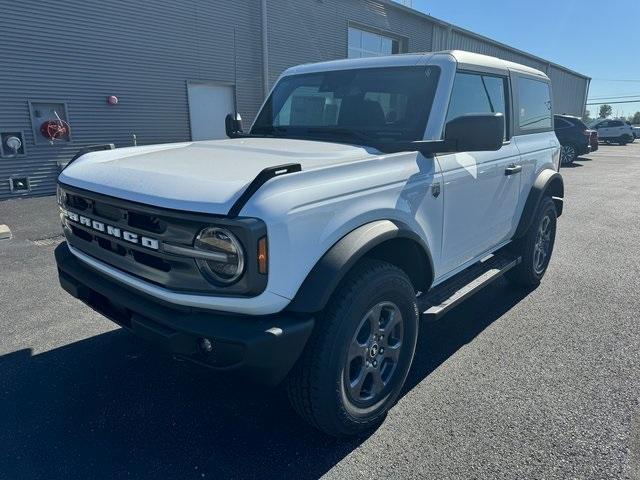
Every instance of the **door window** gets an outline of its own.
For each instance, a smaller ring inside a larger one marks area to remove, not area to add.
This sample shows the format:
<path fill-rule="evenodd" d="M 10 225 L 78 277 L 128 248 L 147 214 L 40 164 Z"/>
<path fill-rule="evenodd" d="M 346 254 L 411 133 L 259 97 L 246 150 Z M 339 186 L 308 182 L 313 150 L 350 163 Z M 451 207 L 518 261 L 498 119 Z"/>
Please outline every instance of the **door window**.
<path fill-rule="evenodd" d="M 536 131 L 546 131 L 551 130 L 552 124 L 552 106 L 549 86 L 546 82 L 524 78 L 519 78 L 518 85 L 518 95 L 519 115 L 518 122 L 520 130 L 524 133 L 533 133 Z"/>
<path fill-rule="evenodd" d="M 503 113 L 505 122 L 505 139 L 509 138 L 506 105 L 505 100 L 506 82 L 506 78 L 485 75 L 466 73 L 457 73 L 455 79 L 450 101 L 446 120 L 447 122 L 462 115 L 473 113 Z"/>

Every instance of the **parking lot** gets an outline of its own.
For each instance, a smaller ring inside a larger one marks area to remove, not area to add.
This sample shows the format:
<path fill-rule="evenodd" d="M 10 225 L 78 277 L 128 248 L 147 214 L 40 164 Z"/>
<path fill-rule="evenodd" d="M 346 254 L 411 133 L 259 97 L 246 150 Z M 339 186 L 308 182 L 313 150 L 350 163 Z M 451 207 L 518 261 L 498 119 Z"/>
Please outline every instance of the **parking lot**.
<path fill-rule="evenodd" d="M 305 425 L 290 408 L 283 392 L 248 385 L 163 356 L 69 296 L 58 286 L 52 251 L 61 240 L 54 197 L 0 202 L 0 222 L 10 225 L 14 238 L 0 242 L 0 479 L 36 478 L 318 478 L 518 478 L 640 478 L 640 141 L 626 146 L 604 146 L 562 171 L 566 184 L 565 211 L 559 222 L 555 253 L 543 284 L 533 292 L 515 291 L 503 280 L 489 287 L 436 323 L 423 325 L 417 356 L 404 394 L 381 428 L 365 439 L 330 440 Z"/>

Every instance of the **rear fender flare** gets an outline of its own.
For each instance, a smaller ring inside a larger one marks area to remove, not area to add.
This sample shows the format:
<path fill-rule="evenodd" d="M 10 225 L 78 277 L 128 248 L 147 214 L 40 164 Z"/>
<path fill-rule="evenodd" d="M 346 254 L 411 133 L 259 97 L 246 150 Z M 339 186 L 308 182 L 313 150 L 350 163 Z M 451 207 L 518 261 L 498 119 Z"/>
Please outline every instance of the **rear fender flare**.
<path fill-rule="evenodd" d="M 563 209 L 564 189 L 564 185 L 562 177 L 560 173 L 551 169 L 546 169 L 540 172 L 533 185 L 526 201 L 522 215 L 514 236 L 514 239 L 520 238 L 524 236 L 528 230 L 542 201 L 545 196 L 550 196 L 555 203 L 557 216 L 561 216 Z"/>

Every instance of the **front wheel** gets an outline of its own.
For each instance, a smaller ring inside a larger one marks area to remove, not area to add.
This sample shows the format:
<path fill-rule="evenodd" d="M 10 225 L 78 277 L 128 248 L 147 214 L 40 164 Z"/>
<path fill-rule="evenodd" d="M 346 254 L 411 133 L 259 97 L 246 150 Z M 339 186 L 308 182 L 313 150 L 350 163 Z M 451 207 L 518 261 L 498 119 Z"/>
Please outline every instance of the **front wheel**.
<path fill-rule="evenodd" d="M 527 288 L 532 288 L 538 286 L 546 271 L 552 254 L 555 241 L 557 218 L 556 207 L 551 197 L 545 197 L 542 202 L 533 222 L 525 236 L 515 241 L 511 247 L 514 253 L 521 256 L 522 260 L 519 265 L 506 273 L 507 277 L 515 283 Z"/>
<path fill-rule="evenodd" d="M 358 264 L 341 285 L 325 310 L 317 318 L 316 327 L 302 356 L 287 379 L 287 391 L 294 410 L 313 426 L 326 433 L 335 436 L 355 435 L 377 427 L 398 398 L 414 356 L 418 330 L 418 313 L 414 288 L 404 272 L 391 264 L 379 260 L 365 259 Z"/>

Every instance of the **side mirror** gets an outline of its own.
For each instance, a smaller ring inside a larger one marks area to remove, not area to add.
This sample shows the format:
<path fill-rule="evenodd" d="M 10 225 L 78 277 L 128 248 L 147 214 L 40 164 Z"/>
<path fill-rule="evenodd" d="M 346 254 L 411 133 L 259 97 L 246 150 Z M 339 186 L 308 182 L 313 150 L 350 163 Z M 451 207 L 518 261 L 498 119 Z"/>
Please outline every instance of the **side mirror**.
<path fill-rule="evenodd" d="M 500 113 L 493 114 L 467 114 L 453 119 L 446 124 L 444 138 L 445 142 L 453 146 L 455 152 L 486 151 L 497 151 L 502 147 L 504 139 L 505 127 L 504 116 Z"/>
<path fill-rule="evenodd" d="M 233 138 L 237 137 L 243 133 L 242 120 L 239 114 L 229 113 L 225 118 L 225 126 L 226 134 L 229 138 Z"/>
<path fill-rule="evenodd" d="M 391 153 L 407 151 L 418 151 L 425 155 L 445 153 L 484 151 L 498 151 L 503 145 L 505 129 L 504 116 L 500 113 L 493 114 L 467 114 L 456 118 L 448 122 L 445 126 L 444 140 L 425 140 L 406 142 L 402 141 L 381 143 L 372 145 L 386 153 Z"/>

